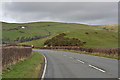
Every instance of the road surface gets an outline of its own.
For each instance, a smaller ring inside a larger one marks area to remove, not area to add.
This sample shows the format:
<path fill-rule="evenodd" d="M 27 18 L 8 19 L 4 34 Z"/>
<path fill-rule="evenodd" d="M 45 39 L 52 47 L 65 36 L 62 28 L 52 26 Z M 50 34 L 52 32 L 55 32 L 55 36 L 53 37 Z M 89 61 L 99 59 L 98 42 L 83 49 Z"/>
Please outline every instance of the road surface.
<path fill-rule="evenodd" d="M 47 61 L 47 65 L 44 78 L 117 78 L 118 76 L 118 60 L 112 59 L 101 57 L 94 56 L 90 55 L 75 53 L 62 51 L 46 50 L 35 50 L 34 48 L 34 51 L 37 51 L 41 53 L 46 57 Z"/>

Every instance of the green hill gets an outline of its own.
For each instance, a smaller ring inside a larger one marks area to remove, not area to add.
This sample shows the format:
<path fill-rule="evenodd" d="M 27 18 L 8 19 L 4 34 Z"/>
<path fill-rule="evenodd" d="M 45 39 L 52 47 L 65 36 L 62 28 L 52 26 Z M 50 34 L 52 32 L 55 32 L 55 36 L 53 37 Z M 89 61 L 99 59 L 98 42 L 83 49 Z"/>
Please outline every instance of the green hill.
<path fill-rule="evenodd" d="M 4 39 L 3 41 L 8 38 L 13 41 L 14 40 L 16 40 L 19 36 L 19 38 L 23 37 L 27 38 L 29 37 L 40 36 L 44 36 L 49 34 L 50 32 L 51 34 L 51 36 L 41 39 L 29 41 L 21 43 L 22 44 L 26 44 L 38 46 L 44 46 L 44 42 L 48 39 L 49 39 L 61 33 L 66 33 L 66 36 L 64 37 L 74 38 L 78 38 L 80 41 L 85 42 L 86 42 L 86 45 L 83 46 L 88 47 L 95 47 L 112 48 L 117 48 L 118 46 L 118 26 L 116 25 L 87 25 L 83 24 L 69 23 L 50 22 L 35 22 L 33 23 L 24 23 L 20 24 L 19 22 L 19 24 L 11 23 L 2 23 L 3 27 L 2 25 L 3 39 Z M 24 29 L 19 27 L 22 26 L 27 27 Z"/>

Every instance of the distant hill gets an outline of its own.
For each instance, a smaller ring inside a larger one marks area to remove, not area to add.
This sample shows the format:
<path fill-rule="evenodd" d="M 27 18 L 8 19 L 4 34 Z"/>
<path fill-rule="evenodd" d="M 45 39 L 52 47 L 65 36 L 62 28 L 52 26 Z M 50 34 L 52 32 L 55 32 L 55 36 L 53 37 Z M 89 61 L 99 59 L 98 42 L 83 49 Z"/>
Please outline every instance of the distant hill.
<path fill-rule="evenodd" d="M 16 40 L 16 39 L 24 37 L 25 38 L 31 38 L 37 36 L 44 36 L 50 34 L 51 34 L 51 36 L 36 40 L 34 40 L 22 43 L 23 44 L 28 44 L 38 46 L 45 46 L 43 45 L 46 40 L 51 38 L 61 33 L 65 33 L 66 35 L 66 37 L 73 38 L 78 38 L 80 41 L 85 42 L 86 42 L 86 45 L 83 46 L 88 47 L 99 47 L 110 48 L 114 48 L 118 47 L 118 26 L 116 25 L 89 25 L 73 23 L 68 23 L 52 22 L 42 22 L 26 23 L 18 23 L 20 24 L 14 23 L 7 23 L 3 22 L 2 25 L 3 26 L 2 28 L 3 32 L 2 30 L 3 39 L 5 40 L 9 40 L 7 39 L 14 41 L 12 40 Z M 21 26 L 27 27 L 28 28 L 23 28 L 25 29 L 18 27 Z"/>

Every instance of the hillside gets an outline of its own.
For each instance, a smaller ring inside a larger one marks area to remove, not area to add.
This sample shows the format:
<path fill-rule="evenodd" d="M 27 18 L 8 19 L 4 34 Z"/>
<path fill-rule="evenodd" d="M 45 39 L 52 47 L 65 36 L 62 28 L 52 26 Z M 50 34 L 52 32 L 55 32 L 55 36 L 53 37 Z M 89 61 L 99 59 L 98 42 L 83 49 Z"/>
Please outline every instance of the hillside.
<path fill-rule="evenodd" d="M 4 40 L 3 41 L 9 38 L 9 40 L 16 40 L 19 36 L 19 38 L 23 37 L 28 38 L 38 36 L 44 36 L 50 34 L 52 34 L 48 37 L 46 37 L 41 39 L 35 40 L 24 42 L 21 44 L 28 44 L 38 46 L 44 46 L 44 42 L 48 39 L 49 39 L 61 33 L 65 33 L 67 35 L 64 37 L 74 38 L 78 38 L 80 41 L 85 42 L 86 42 L 86 46 L 85 44 L 84 47 L 99 47 L 110 48 L 114 48 L 118 47 L 118 29 L 117 25 L 88 25 L 82 24 L 70 23 L 66 23 L 50 22 L 35 22 L 33 23 L 24 23 L 20 24 L 10 23 L 4 23 L 2 24 L 3 36 Z M 24 26 L 26 28 L 21 28 L 20 26 Z M 19 41 L 18 42 L 19 44 Z"/>

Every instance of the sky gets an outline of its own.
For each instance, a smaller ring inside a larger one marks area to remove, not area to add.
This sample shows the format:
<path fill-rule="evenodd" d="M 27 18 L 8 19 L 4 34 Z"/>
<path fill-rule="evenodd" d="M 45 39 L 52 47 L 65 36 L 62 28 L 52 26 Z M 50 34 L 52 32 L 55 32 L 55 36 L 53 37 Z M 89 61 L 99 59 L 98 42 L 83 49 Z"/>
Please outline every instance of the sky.
<path fill-rule="evenodd" d="M 5 1 L 7 2 L 2 2 L 2 12 L 0 14 L 1 15 L 0 20 L 1 21 L 12 23 L 21 23 L 34 22 L 38 22 L 42 21 L 47 22 L 58 22 L 73 23 L 77 23 L 86 24 L 95 25 L 112 24 L 118 24 L 118 3 L 116 2 L 26 2 L 19 2 Z"/>

